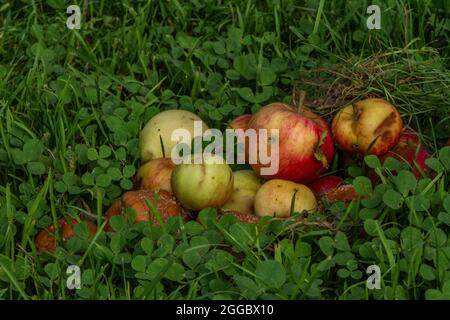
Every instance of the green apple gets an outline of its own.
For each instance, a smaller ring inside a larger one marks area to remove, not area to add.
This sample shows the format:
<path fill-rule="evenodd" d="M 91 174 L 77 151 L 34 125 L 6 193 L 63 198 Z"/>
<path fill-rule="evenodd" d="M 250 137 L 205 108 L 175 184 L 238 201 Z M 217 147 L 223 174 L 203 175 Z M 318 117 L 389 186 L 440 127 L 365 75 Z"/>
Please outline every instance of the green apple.
<path fill-rule="evenodd" d="M 286 218 L 290 216 L 292 204 L 295 200 L 292 212 L 315 211 L 317 208 L 317 202 L 313 192 L 306 186 L 302 184 L 298 184 L 291 181 L 278 179 L 273 179 L 264 183 L 258 191 L 255 197 L 255 211 L 258 216 L 273 216 L 281 218 Z"/>
<path fill-rule="evenodd" d="M 159 113 L 149 120 L 140 133 L 140 155 L 142 162 L 145 162 L 154 159 L 167 157 L 171 157 L 172 149 L 177 145 L 178 141 L 172 141 L 172 133 L 178 129 L 184 129 L 188 131 L 192 139 L 202 135 L 208 128 L 206 124 L 199 117 L 193 113 L 185 110 L 167 110 Z M 194 123 L 197 121 L 201 124 L 200 132 L 196 132 Z"/>
<path fill-rule="evenodd" d="M 196 210 L 200 210 L 204 208 L 211 207 L 220 208 L 229 198 L 233 190 L 233 173 L 229 165 L 219 156 L 212 155 L 208 156 L 204 156 L 202 163 L 183 163 L 176 166 L 172 173 L 171 180 L 172 191 L 181 204 L 187 209 Z"/>
<path fill-rule="evenodd" d="M 262 184 L 262 179 L 252 170 L 240 170 L 233 173 L 234 177 L 234 185 L 233 192 L 229 200 L 223 205 L 222 209 L 227 210 L 236 211 L 248 214 L 254 214 L 254 199 L 256 194 L 258 190 Z"/>

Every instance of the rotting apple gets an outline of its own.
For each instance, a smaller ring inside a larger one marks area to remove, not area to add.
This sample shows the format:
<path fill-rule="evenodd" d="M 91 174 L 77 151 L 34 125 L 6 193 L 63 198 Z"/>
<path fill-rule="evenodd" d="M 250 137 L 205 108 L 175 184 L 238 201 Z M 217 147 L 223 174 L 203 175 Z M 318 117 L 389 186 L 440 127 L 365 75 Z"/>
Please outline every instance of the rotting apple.
<path fill-rule="evenodd" d="M 204 156 L 202 163 L 183 163 L 176 166 L 172 173 L 171 182 L 172 190 L 175 196 L 186 209 L 195 210 L 200 210 L 204 208 L 211 207 L 219 208 L 225 204 L 232 194 L 233 188 L 233 173 L 230 167 L 220 156 L 214 155 Z"/>
<path fill-rule="evenodd" d="M 171 184 L 171 175 L 175 165 L 170 158 L 161 158 L 157 159 L 151 160 L 142 165 L 139 169 L 136 176 L 136 181 L 139 185 L 139 189 L 153 190 L 157 190 L 161 189 L 172 193 Z"/>
<path fill-rule="evenodd" d="M 159 222 L 157 217 L 147 203 L 148 200 L 152 206 L 153 205 L 160 217 L 162 221 L 165 221 L 171 217 L 181 215 L 181 208 L 171 194 L 165 190 L 161 189 L 157 191 L 144 190 L 130 191 L 123 194 L 121 198 L 115 201 L 105 214 L 108 221 L 108 223 L 105 227 L 106 232 L 110 230 L 109 221 L 113 216 L 123 214 L 128 209 L 132 209 L 136 212 L 135 221 L 137 223 L 144 221 L 149 221 L 153 216 L 153 225 L 159 226 Z"/>
<path fill-rule="evenodd" d="M 159 158 L 170 157 L 172 150 L 178 143 L 178 141 L 172 141 L 172 133 L 178 129 L 185 129 L 189 131 L 191 136 L 193 139 L 203 134 L 208 128 L 206 124 L 198 116 L 191 112 L 184 110 L 167 110 L 159 113 L 149 120 L 140 133 L 140 157 L 143 162 L 150 160 Z M 194 132 L 194 124 L 197 120 L 202 123 L 201 133 Z"/>
<path fill-rule="evenodd" d="M 57 245 L 57 241 L 55 233 L 55 226 L 52 224 L 38 233 L 35 239 L 35 244 L 37 252 L 40 253 L 46 252 L 50 253 L 54 253 L 56 249 Z M 62 235 L 62 239 L 64 243 L 75 237 L 75 233 L 73 227 L 79 223 L 79 221 L 73 218 L 69 217 L 63 217 L 58 220 L 58 225 L 61 231 Z M 87 220 L 81 220 L 82 223 L 86 223 L 88 228 L 89 235 L 94 236 L 97 231 L 97 227 L 91 221 Z"/>
<path fill-rule="evenodd" d="M 369 98 L 351 104 L 341 109 L 335 116 L 332 122 L 332 130 L 334 138 L 338 146 L 343 150 L 349 152 L 365 154 L 383 155 L 396 145 L 399 140 L 403 125 L 402 120 L 398 111 L 393 105 L 383 99 L 375 98 Z"/>
<path fill-rule="evenodd" d="M 232 211 L 236 211 L 248 214 L 254 214 L 254 199 L 256 194 L 258 190 L 262 184 L 262 180 L 254 171 L 250 170 L 241 170 L 233 172 L 234 182 L 233 191 L 229 200 L 221 208 L 226 211 L 230 210 Z"/>
<path fill-rule="evenodd" d="M 226 215 L 228 214 L 232 215 L 237 218 L 237 220 L 243 223 L 249 223 L 258 224 L 260 220 L 260 217 L 253 214 L 250 214 L 237 211 L 233 210 L 222 211 L 222 215 Z"/>
<path fill-rule="evenodd" d="M 257 151 L 257 161 L 253 161 L 250 156 L 250 164 L 257 173 L 269 179 L 282 179 L 305 183 L 311 182 L 315 179 L 328 168 L 333 156 L 334 148 L 331 132 L 326 123 L 321 117 L 301 105 L 296 109 L 289 105 L 280 102 L 267 105 L 254 114 L 249 123 L 249 129 L 253 129 L 258 130 L 265 129 L 269 131 L 273 129 L 278 130 L 278 136 L 271 136 L 268 131 L 267 140 L 259 139 L 256 148 L 268 148 L 270 143 L 278 143 L 279 147 L 279 167 L 277 173 L 269 175 L 262 174 L 262 169 L 268 165 L 262 164 Z"/>
<path fill-rule="evenodd" d="M 329 203 L 333 203 L 339 201 L 349 202 L 353 200 L 356 200 L 362 198 L 356 191 L 353 185 L 349 184 L 343 184 L 326 192 L 324 195 Z"/>
<path fill-rule="evenodd" d="M 295 183 L 291 181 L 278 179 L 273 179 L 264 183 L 258 191 L 255 197 L 255 211 L 257 216 L 273 216 L 281 218 L 285 218 L 290 216 L 292 212 L 301 212 L 305 211 L 309 212 L 317 210 L 317 201 L 314 194 L 311 189 L 304 185 Z"/>
<path fill-rule="evenodd" d="M 316 194 L 314 195 L 319 196 L 330 191 L 339 186 L 343 184 L 343 179 L 340 177 L 332 175 L 328 175 L 328 176 L 321 177 L 310 184 L 307 186 Z"/>

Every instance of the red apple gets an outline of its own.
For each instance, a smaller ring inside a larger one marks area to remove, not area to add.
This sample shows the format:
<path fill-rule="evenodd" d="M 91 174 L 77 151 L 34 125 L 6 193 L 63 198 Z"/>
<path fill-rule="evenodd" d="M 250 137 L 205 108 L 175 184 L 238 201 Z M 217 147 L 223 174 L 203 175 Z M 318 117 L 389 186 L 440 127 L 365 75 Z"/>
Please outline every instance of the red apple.
<path fill-rule="evenodd" d="M 262 164 L 258 153 L 257 159 L 256 163 L 250 163 L 253 169 L 258 173 L 269 179 L 280 179 L 289 180 L 302 183 L 307 183 L 315 179 L 328 168 L 333 156 L 334 151 L 334 147 L 330 131 L 325 121 L 319 116 L 304 107 L 299 108 L 300 111 L 289 105 L 282 103 L 273 103 L 264 107 L 254 114 L 249 124 L 249 129 L 255 129 L 258 134 L 258 129 L 268 129 L 267 134 L 271 140 L 275 139 L 279 144 L 279 169 L 275 174 L 267 175 L 262 174 L 261 169 L 270 166 L 270 164 Z M 257 148 L 267 148 L 269 157 L 271 155 L 268 140 L 258 139 L 258 143 Z M 278 130 L 278 136 L 270 136 L 272 128 Z"/>
<path fill-rule="evenodd" d="M 252 114 L 244 114 L 242 115 L 237 117 L 231 121 L 228 125 L 227 129 L 233 129 L 235 130 L 240 129 L 244 130 L 248 129 L 248 125 L 250 121 L 253 116 Z M 246 142 L 244 146 L 245 150 L 245 163 L 248 164 L 248 154 L 249 150 L 248 145 L 248 140 L 246 140 Z"/>
<path fill-rule="evenodd" d="M 325 176 L 320 178 L 309 184 L 309 188 L 317 195 L 315 196 L 319 196 L 328 192 L 334 189 L 343 184 L 343 179 L 337 176 L 329 175 L 330 176 Z"/>
<path fill-rule="evenodd" d="M 232 129 L 244 129 L 244 130 L 248 128 L 248 124 L 253 116 L 252 114 L 244 114 L 240 116 L 239 116 L 234 119 L 229 123 L 228 127 Z"/>
<path fill-rule="evenodd" d="M 399 139 L 403 125 L 400 115 L 396 108 L 391 104 L 383 99 L 373 98 L 369 98 L 351 104 L 343 108 L 337 113 L 332 122 L 332 131 L 336 142 L 341 149 L 348 152 L 367 154 L 383 155 L 396 145 Z"/>
<path fill-rule="evenodd" d="M 430 169 L 425 164 L 426 159 L 430 157 L 430 152 L 424 144 L 422 144 L 416 132 L 408 129 L 404 129 L 400 137 L 398 144 L 380 159 L 381 163 L 383 163 L 389 157 L 395 158 L 401 162 L 407 162 L 412 168 L 412 173 L 419 179 L 423 177 L 421 171 L 426 172 Z"/>
<path fill-rule="evenodd" d="M 140 189 L 151 190 L 156 190 L 160 189 L 165 190 L 172 193 L 171 184 L 171 175 L 175 165 L 170 158 L 159 158 L 147 162 L 140 167 L 137 174 L 136 179 L 139 184 Z"/>

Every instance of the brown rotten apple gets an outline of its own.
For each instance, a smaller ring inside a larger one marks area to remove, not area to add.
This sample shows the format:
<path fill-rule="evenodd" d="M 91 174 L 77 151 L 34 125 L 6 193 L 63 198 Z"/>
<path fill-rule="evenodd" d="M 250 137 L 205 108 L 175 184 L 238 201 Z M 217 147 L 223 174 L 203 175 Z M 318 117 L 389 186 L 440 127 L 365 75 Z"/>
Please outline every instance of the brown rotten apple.
<path fill-rule="evenodd" d="M 300 107 L 298 110 L 291 106 L 283 103 L 273 103 L 264 107 L 253 116 L 249 124 L 249 129 L 255 129 L 257 133 L 261 129 L 267 129 L 268 140 L 259 139 L 257 148 L 267 148 L 269 157 L 271 156 L 269 144 L 272 142 L 278 142 L 279 148 L 279 168 L 277 173 L 270 175 L 262 175 L 267 178 L 272 179 L 282 179 L 305 183 L 309 182 L 315 179 L 328 168 L 333 156 L 334 147 L 330 131 L 325 121 L 319 116 L 304 107 Z M 261 174 L 261 170 L 270 165 L 263 165 L 259 156 L 259 150 L 256 163 L 250 163 L 252 167 L 257 173 Z M 272 128 L 278 130 L 278 136 L 270 136 Z"/>
<path fill-rule="evenodd" d="M 314 193 L 309 188 L 304 185 L 285 180 L 277 179 L 266 181 L 258 191 L 255 197 L 255 211 L 258 216 L 273 216 L 281 218 L 285 218 L 290 216 L 292 203 L 294 202 L 293 212 L 314 211 L 317 209 L 317 202 Z"/>
<path fill-rule="evenodd" d="M 147 201 L 149 201 L 156 209 L 163 222 L 164 221 L 171 217 L 181 215 L 181 209 L 174 198 L 168 191 L 160 189 L 159 191 L 142 190 L 125 192 L 122 197 L 114 202 L 112 206 L 107 210 L 106 215 L 108 222 L 113 216 L 122 214 L 126 209 L 133 209 L 136 214 L 135 222 L 149 221 L 153 214 L 151 207 L 148 206 Z M 156 215 L 153 218 L 153 224 L 158 227 L 159 224 Z M 105 227 L 106 232 L 110 230 L 109 222 Z"/>
<path fill-rule="evenodd" d="M 172 193 L 171 184 L 171 175 L 175 165 L 170 158 L 160 158 L 158 159 L 150 160 L 141 166 L 138 171 L 136 179 L 139 184 L 140 189 L 152 190 L 156 190 L 161 189 Z"/>
<path fill-rule="evenodd" d="M 400 114 L 394 106 L 385 100 L 376 98 L 369 98 L 351 104 L 343 108 L 337 113 L 332 122 L 332 130 L 335 140 L 339 147 L 345 151 L 366 154 L 383 155 L 396 145 L 399 139 L 403 126 Z"/>
<path fill-rule="evenodd" d="M 54 225 L 51 225 L 46 228 L 40 231 L 37 235 L 35 239 L 35 244 L 36 248 L 39 253 L 46 252 L 53 253 L 57 246 L 57 240 L 55 234 L 55 229 Z M 62 234 L 62 241 L 66 242 L 73 238 L 76 235 L 73 229 L 73 227 L 79 223 L 76 219 L 69 217 L 65 218 L 60 218 L 58 221 L 58 225 L 61 230 Z M 83 221 L 80 221 L 87 224 L 88 230 L 90 236 L 94 236 L 97 231 L 97 227 L 91 222 L 87 220 Z"/>

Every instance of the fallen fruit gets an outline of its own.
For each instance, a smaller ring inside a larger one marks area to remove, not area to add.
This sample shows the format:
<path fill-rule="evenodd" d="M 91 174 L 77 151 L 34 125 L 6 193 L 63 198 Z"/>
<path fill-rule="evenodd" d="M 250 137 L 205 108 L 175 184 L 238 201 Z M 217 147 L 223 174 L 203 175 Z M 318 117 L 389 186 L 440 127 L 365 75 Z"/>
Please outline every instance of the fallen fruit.
<path fill-rule="evenodd" d="M 153 215 L 152 209 L 147 204 L 147 199 L 155 207 L 162 221 L 166 221 L 170 217 L 181 215 L 181 208 L 169 192 L 162 189 L 158 191 L 141 190 L 125 192 L 121 199 L 115 201 L 108 211 L 106 213 L 106 217 L 108 221 L 110 220 L 112 216 L 119 215 L 123 213 L 127 209 L 134 209 L 136 215 L 135 222 L 138 223 L 144 221 L 149 221 L 151 216 Z M 155 214 L 153 218 L 153 223 L 155 226 L 159 226 L 159 222 Z M 106 231 L 110 230 L 109 222 L 105 229 Z"/>
<path fill-rule="evenodd" d="M 317 208 L 317 202 L 314 193 L 307 186 L 289 181 L 278 179 L 273 179 L 264 183 L 258 191 L 255 197 L 255 211 L 258 216 L 273 216 L 283 218 L 289 217 L 291 214 L 291 206 L 292 208 L 292 212 L 315 211 Z"/>
<path fill-rule="evenodd" d="M 46 252 L 53 253 L 57 246 L 57 240 L 55 234 L 55 229 L 54 225 L 51 225 L 46 228 L 40 231 L 37 235 L 35 239 L 35 244 L 36 248 L 39 253 Z M 62 233 L 62 239 L 65 243 L 77 235 L 76 234 L 73 227 L 79 223 L 76 219 L 70 217 L 64 218 L 59 218 L 58 223 L 59 227 Z M 88 230 L 90 236 L 94 236 L 97 231 L 97 227 L 91 222 L 87 220 L 80 221 L 87 224 Z"/>
<path fill-rule="evenodd" d="M 173 192 L 176 197 L 185 208 L 193 210 L 200 210 L 204 208 L 211 207 L 219 208 L 225 204 L 230 197 L 233 190 L 233 174 L 229 165 L 224 162 L 219 156 L 212 155 L 210 156 L 205 156 L 202 164 L 188 163 L 184 163 L 176 166 L 172 173 L 171 182 Z"/>
<path fill-rule="evenodd" d="M 429 172 L 429 169 L 424 162 L 431 156 L 431 154 L 427 147 L 421 142 L 419 137 L 416 132 L 405 128 L 402 132 L 398 144 L 379 159 L 383 165 L 387 158 L 391 157 L 396 159 L 401 162 L 406 162 L 412 167 L 411 171 L 417 179 L 423 178 L 423 173 Z M 370 169 L 367 173 L 368 176 L 374 184 L 378 184 L 381 180 L 374 170 Z"/>
<path fill-rule="evenodd" d="M 257 130 L 263 129 L 267 130 L 268 140 L 260 139 L 256 147 L 258 148 L 258 156 L 255 164 L 250 157 L 250 163 L 253 169 L 259 174 L 270 179 L 282 179 L 305 183 L 311 182 L 318 177 L 328 168 L 333 156 L 334 148 L 331 133 L 325 121 L 319 116 L 310 111 L 305 107 L 301 107 L 298 110 L 291 106 L 281 103 L 273 103 L 264 107 L 253 116 L 249 124 L 249 129 L 253 129 Z M 274 174 L 263 174 L 262 169 L 270 165 L 263 164 L 259 154 L 259 148 L 265 148 L 270 149 L 269 145 L 278 142 L 279 148 L 279 154 L 277 155 L 279 160 L 279 170 Z M 271 129 L 278 129 L 278 135 L 271 136 Z"/>
<path fill-rule="evenodd" d="M 307 186 L 316 194 L 314 195 L 319 196 L 330 191 L 343 184 L 343 179 L 337 176 L 329 175 L 330 176 L 325 176 L 320 178 L 316 180 Z"/>
<path fill-rule="evenodd" d="M 228 127 L 232 129 L 242 129 L 244 130 L 248 128 L 248 125 L 250 121 L 253 116 L 252 114 L 244 114 L 235 118 L 229 123 Z"/>
<path fill-rule="evenodd" d="M 254 199 L 256 194 L 258 190 L 262 184 L 261 179 L 254 171 L 250 170 L 241 170 L 233 172 L 234 179 L 234 183 L 233 190 L 231 196 L 227 202 L 223 205 L 222 209 L 227 210 L 238 211 L 244 213 L 250 214 L 254 214 Z"/>
<path fill-rule="evenodd" d="M 396 145 L 399 139 L 403 125 L 400 115 L 396 108 L 392 104 L 382 99 L 374 98 L 371 98 L 355 102 L 343 108 L 337 113 L 332 122 L 332 130 L 335 141 L 342 150 L 355 153 L 368 154 L 383 155 Z"/>
<path fill-rule="evenodd" d="M 161 158 L 148 161 L 140 167 L 137 173 L 136 179 L 139 184 L 139 189 L 153 190 L 157 190 L 161 189 L 172 193 L 171 184 L 171 175 L 175 165 L 170 158 Z"/>
<path fill-rule="evenodd" d="M 172 133 L 178 129 L 185 129 L 189 131 L 192 138 L 202 135 L 208 128 L 207 126 L 198 116 L 191 112 L 183 110 L 166 110 L 156 115 L 150 119 L 140 133 L 140 157 L 143 162 L 154 159 L 167 157 L 171 157 L 172 149 L 177 145 L 178 141 L 172 141 Z M 200 132 L 195 132 L 194 127 L 195 120 L 201 122 Z"/>
<path fill-rule="evenodd" d="M 232 210 L 234 211 L 225 211 L 224 210 L 223 215 L 225 215 L 229 214 L 234 216 L 238 219 L 237 220 L 243 223 L 249 223 L 258 224 L 260 220 L 260 217 L 252 214 L 249 214 Z"/>
<path fill-rule="evenodd" d="M 330 204 L 339 201 L 349 202 L 353 200 L 361 199 L 361 195 L 358 194 L 353 186 L 354 185 L 346 184 L 337 187 L 326 193 L 325 194 L 326 198 Z"/>

